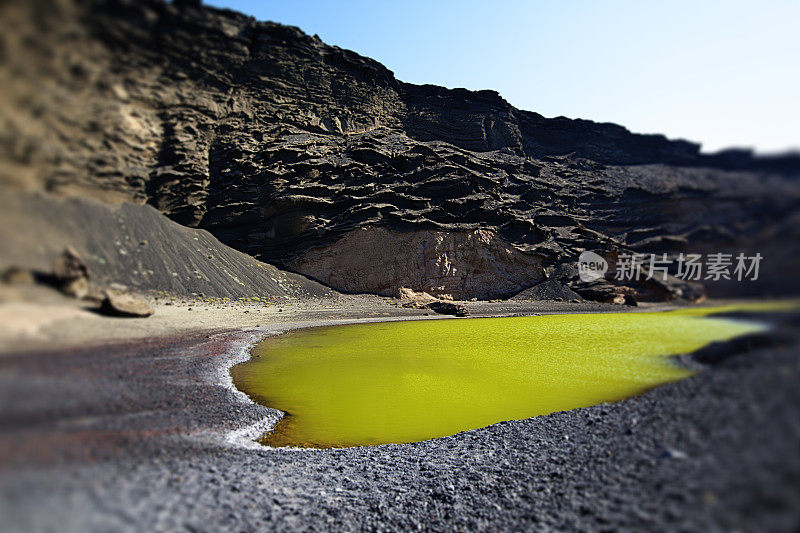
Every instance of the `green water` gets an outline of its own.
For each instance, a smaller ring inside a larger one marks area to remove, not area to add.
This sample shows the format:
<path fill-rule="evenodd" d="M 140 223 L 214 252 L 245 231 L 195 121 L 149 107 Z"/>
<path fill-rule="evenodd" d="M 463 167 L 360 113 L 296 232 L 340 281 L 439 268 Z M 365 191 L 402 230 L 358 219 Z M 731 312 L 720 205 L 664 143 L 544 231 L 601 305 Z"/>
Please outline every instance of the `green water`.
<path fill-rule="evenodd" d="M 695 351 L 710 342 L 765 330 L 764 325 L 705 316 L 711 313 L 739 308 L 704 308 L 667 312 L 550 315 L 529 317 L 391 322 L 313 328 L 268 338 L 255 347 L 253 359 L 231 369 L 236 386 L 261 404 L 287 412 L 287 416 L 261 442 L 274 446 L 332 447 L 412 442 L 452 434 L 506 420 L 519 419 L 616 400 L 638 394 L 654 386 L 688 377 L 692 372 L 674 363 L 668 356 Z"/>

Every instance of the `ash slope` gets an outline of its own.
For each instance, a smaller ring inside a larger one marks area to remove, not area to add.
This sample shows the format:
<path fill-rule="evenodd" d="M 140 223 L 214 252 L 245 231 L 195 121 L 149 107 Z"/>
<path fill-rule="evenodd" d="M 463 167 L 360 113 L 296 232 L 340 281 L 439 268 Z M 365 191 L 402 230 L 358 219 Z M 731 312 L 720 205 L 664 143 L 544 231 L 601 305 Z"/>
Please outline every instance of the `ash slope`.
<path fill-rule="evenodd" d="M 206 231 L 180 226 L 149 205 L 139 206 L 128 203 L 116 206 L 85 198 L 56 198 L 50 195 L 3 191 L 0 197 L 0 269 L 11 266 L 27 268 L 45 277 L 51 272 L 54 259 L 67 247 L 74 248 L 87 265 L 90 283 L 99 289 L 119 284 L 141 291 L 158 290 L 174 295 L 204 294 L 208 296 L 237 298 L 258 296 L 279 299 L 302 299 L 334 295 L 327 287 L 299 275 L 285 272 L 222 244 Z"/>
<path fill-rule="evenodd" d="M 2 148 L 1 179 L 13 186 L 151 204 L 182 224 L 206 229 L 225 243 L 261 259 L 308 274 L 341 289 L 331 272 L 374 270 L 376 279 L 349 289 L 377 292 L 398 286 L 418 271 L 343 253 L 339 244 L 361 239 L 360 249 L 388 231 L 419 234 L 422 247 L 391 250 L 399 264 L 435 266 L 413 289 L 492 298 L 491 282 L 475 289 L 458 281 L 459 274 L 472 268 L 476 242 L 501 240 L 501 260 L 490 265 L 487 279 L 518 279 L 504 296 L 558 274 L 565 283 L 575 279 L 557 268 L 588 248 L 666 252 L 760 251 L 778 258 L 764 263 L 766 283 L 751 291 L 783 290 L 797 268 L 800 156 L 755 158 L 741 151 L 702 156 L 695 144 L 652 135 L 635 135 L 617 125 L 543 116 L 514 108 L 495 92 L 408 85 L 375 61 L 324 43 L 293 28 L 211 8 L 174 6 L 160 1 L 68 0 L 54 6 L 41 2 L 12 2 L 2 5 L 4 122 L 9 126 Z M 476 238 L 476 231 L 490 232 L 486 239 Z M 517 251 L 533 258 L 520 261 Z"/>

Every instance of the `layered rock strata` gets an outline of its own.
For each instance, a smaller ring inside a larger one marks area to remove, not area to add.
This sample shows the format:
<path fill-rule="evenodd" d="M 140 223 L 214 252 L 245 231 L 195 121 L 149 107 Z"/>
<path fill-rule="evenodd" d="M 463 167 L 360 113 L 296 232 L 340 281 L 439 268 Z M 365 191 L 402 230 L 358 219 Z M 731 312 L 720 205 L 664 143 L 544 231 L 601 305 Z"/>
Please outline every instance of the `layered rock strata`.
<path fill-rule="evenodd" d="M 743 150 L 702 155 L 698 145 L 654 135 L 636 135 L 617 125 L 543 116 L 515 108 L 494 92 L 411 85 L 398 80 L 383 65 L 350 51 L 327 45 L 298 29 L 253 19 L 231 11 L 151 0 L 63 0 L 59 2 L 7 2 L 0 6 L 0 118 L 4 126 L 0 146 L 0 182 L 7 187 L 152 205 L 181 224 L 206 229 L 223 242 L 256 258 L 309 275 L 343 290 L 392 291 L 406 283 L 420 289 L 442 288 L 464 296 L 501 296 L 561 271 L 584 249 L 670 253 L 758 251 L 770 256 L 759 284 L 711 284 L 728 293 L 783 291 L 797 269 L 800 213 L 800 156 L 755 157 Z M 460 251 L 424 252 L 410 246 L 380 260 L 358 243 L 367 240 L 409 241 L 429 251 L 460 241 Z M 441 266 L 403 269 L 401 265 L 425 265 L 430 253 L 442 259 Z M 358 279 L 344 277 L 343 272 L 370 274 Z M 492 263 L 465 266 L 464 260 L 488 261 Z M 345 259 L 352 248 L 364 254 Z"/>

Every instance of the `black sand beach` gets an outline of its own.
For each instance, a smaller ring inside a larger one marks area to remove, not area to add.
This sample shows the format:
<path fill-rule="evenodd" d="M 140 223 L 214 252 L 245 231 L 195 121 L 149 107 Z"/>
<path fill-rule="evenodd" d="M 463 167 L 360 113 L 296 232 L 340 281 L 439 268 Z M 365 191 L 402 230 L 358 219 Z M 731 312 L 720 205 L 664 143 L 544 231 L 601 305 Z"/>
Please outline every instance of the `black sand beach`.
<path fill-rule="evenodd" d="M 276 413 L 252 403 L 231 387 L 226 369 L 245 355 L 245 348 L 270 330 L 204 333 L 93 347 L 3 356 L 0 361 L 3 390 L 0 514 L 5 531 L 156 530 L 263 530 L 267 529 L 342 530 L 587 530 L 792 531 L 800 522 L 800 421 L 795 410 L 800 400 L 796 315 L 769 315 L 776 327 L 766 336 L 714 346 L 698 354 L 706 369 L 695 376 L 623 401 L 497 425 L 420 443 L 326 450 L 266 449 L 251 442 Z M 286 321 L 279 330 L 310 324 L 306 321 Z"/>

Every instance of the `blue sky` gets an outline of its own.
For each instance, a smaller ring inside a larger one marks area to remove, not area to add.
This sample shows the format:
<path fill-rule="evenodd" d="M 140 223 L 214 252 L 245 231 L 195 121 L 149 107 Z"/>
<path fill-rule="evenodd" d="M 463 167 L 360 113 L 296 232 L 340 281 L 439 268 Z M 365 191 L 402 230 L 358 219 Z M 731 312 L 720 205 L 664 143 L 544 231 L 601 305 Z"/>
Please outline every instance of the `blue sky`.
<path fill-rule="evenodd" d="M 705 152 L 733 146 L 754 148 L 761 153 L 800 148 L 800 1 L 766 0 L 750 2 L 713 0 L 638 0 L 473 1 L 469 0 L 346 1 L 284 0 L 206 0 L 209 5 L 234 9 L 261 19 L 295 25 L 327 42 L 381 61 L 402 81 L 498 91 L 513 105 L 551 117 L 558 115 L 619 123 L 636 132 L 654 133 L 701 142 Z"/>

